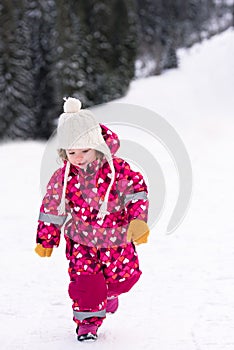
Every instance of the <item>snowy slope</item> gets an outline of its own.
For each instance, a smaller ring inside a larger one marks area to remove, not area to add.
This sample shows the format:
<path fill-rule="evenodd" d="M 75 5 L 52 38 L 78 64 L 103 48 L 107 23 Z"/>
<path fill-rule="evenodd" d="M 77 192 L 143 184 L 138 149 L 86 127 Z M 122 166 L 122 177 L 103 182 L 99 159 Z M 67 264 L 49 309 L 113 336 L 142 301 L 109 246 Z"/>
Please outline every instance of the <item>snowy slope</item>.
<path fill-rule="evenodd" d="M 143 277 L 130 293 L 121 297 L 118 313 L 107 317 L 99 333 L 99 340 L 92 344 L 77 344 L 72 317 L 71 302 L 67 294 L 68 277 L 63 240 L 59 249 L 55 250 L 51 259 L 40 259 L 33 251 L 38 212 L 41 199 L 39 188 L 40 163 L 45 145 L 37 142 L 8 143 L 0 146 L 1 165 L 0 182 L 1 200 L 0 204 L 1 214 L 0 279 L 1 287 L 0 310 L 1 333 L 0 340 L 1 348 L 5 350 L 78 349 L 114 349 L 207 350 L 230 350 L 234 348 L 234 257 L 233 180 L 234 164 L 232 153 L 234 146 L 233 94 L 234 78 L 234 31 L 228 31 L 187 51 L 180 50 L 180 69 L 169 71 L 158 77 L 153 77 L 132 82 L 129 92 L 120 102 L 138 104 L 154 110 L 166 119 L 177 131 L 186 145 L 193 166 L 194 180 L 193 197 L 188 214 L 181 226 L 170 237 L 164 234 L 176 193 L 177 179 L 169 158 L 162 163 L 168 188 L 168 194 L 165 210 L 159 222 L 152 231 L 149 245 L 138 247 Z"/>

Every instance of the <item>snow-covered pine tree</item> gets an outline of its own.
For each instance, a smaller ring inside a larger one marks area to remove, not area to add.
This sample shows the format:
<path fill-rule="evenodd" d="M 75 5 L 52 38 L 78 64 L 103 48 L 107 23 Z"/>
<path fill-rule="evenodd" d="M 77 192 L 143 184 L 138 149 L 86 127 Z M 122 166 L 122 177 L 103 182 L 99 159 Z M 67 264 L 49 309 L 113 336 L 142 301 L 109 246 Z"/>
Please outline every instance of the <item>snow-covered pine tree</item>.
<path fill-rule="evenodd" d="M 87 59 L 88 66 L 87 73 L 88 88 L 86 93 L 91 103 L 92 104 L 106 102 L 114 98 L 122 96 L 127 87 L 134 72 L 134 65 L 135 53 L 130 47 L 135 45 L 135 41 L 132 35 L 132 30 L 130 30 L 130 22 L 128 19 L 128 13 L 130 1 L 111 1 L 106 0 L 101 2 L 93 1 L 86 2 L 83 6 L 84 19 L 86 24 L 86 28 L 89 32 L 85 40 L 89 42 L 85 46 L 89 48 Z M 126 79 L 124 75 L 131 70 L 131 73 Z"/>
<path fill-rule="evenodd" d="M 80 9 L 78 1 L 67 2 L 66 0 L 57 0 L 56 34 L 56 62 L 53 71 L 53 76 L 55 81 L 56 93 L 56 99 L 61 106 L 62 97 L 71 96 L 80 98 L 85 103 L 87 99 L 84 86 L 86 82 L 86 68 L 89 69 L 87 63 L 87 52 L 90 48 L 85 46 L 87 42 L 86 37 L 87 34 L 82 26 L 82 21 L 81 19 L 83 15 Z"/>
<path fill-rule="evenodd" d="M 135 45 L 135 41 L 136 35 L 131 28 L 132 15 L 128 11 L 132 2 L 128 0 L 122 3 L 122 1 L 94 1 L 79 2 L 79 17 L 82 23 L 82 27 L 84 32 L 83 39 L 86 52 L 85 65 L 85 71 L 86 79 L 84 83 L 84 88 L 87 99 L 86 103 L 90 105 L 102 103 L 121 96 L 122 96 L 131 78 L 127 77 L 127 83 L 124 79 L 123 70 L 130 71 L 133 77 L 135 53 L 131 50 L 131 46 Z M 125 54 L 129 55 L 131 59 L 125 58 Z M 130 20 L 126 20 L 129 14 Z M 121 85 L 119 82 L 121 79 Z"/>
<path fill-rule="evenodd" d="M 58 73 L 57 76 L 63 87 L 63 95 L 71 95 L 80 97 L 83 101 L 86 107 L 95 104 L 102 103 L 121 96 L 128 86 L 129 82 L 132 77 L 134 72 L 135 48 L 135 41 L 136 35 L 133 29 L 133 14 L 128 12 L 133 6 L 134 0 L 111 2 L 107 0 L 101 2 L 92 0 L 85 2 L 75 2 L 72 7 L 68 5 L 61 7 L 63 0 L 58 0 L 60 3 L 59 8 L 63 9 L 58 18 L 58 31 L 61 26 L 59 23 L 63 23 L 63 31 L 58 37 L 58 48 L 60 51 L 58 55 L 57 69 Z M 57 94 L 61 96 L 61 91 Z M 66 29 L 64 32 L 64 25 Z"/>
<path fill-rule="evenodd" d="M 29 39 L 29 31 L 28 24 L 25 17 L 24 1 L 18 1 L 18 6 L 15 6 L 15 2 L 11 0 L 2 0 L 0 6 L 0 17 L 1 21 L 0 32 L 0 138 L 32 138 L 34 134 L 35 127 L 33 97 L 33 86 L 32 63 L 30 55 Z"/>
<path fill-rule="evenodd" d="M 56 48 L 55 44 L 56 34 L 55 30 L 56 10 L 56 4 L 54 0 L 49 1 L 45 0 L 38 1 L 25 0 L 26 4 L 26 12 L 28 21 L 30 24 L 30 44 L 32 63 L 33 80 L 34 88 L 33 86 L 35 125 L 35 138 L 44 139 L 50 136 L 55 127 L 55 120 L 58 114 L 58 101 L 56 101 L 55 90 L 55 81 L 53 68 L 56 62 Z"/>
<path fill-rule="evenodd" d="M 135 64 L 137 48 L 137 21 L 135 1 L 129 0 L 126 1 L 122 0 L 116 0 L 112 2 L 112 18 L 111 29 L 109 37 L 112 46 L 110 63 L 112 72 L 113 72 L 115 78 L 110 87 L 111 94 L 109 100 L 113 94 L 115 98 L 118 98 L 125 94 L 129 86 L 130 81 L 133 79 L 135 72 Z"/>
<path fill-rule="evenodd" d="M 111 15 L 109 9 L 109 1 L 95 1 L 91 0 L 87 2 L 79 2 L 77 5 L 77 13 L 80 23 L 79 31 L 80 35 L 80 51 L 82 62 L 83 74 L 82 87 L 80 91 L 83 96 L 86 107 L 106 101 L 105 91 L 103 83 L 106 78 L 108 62 L 108 53 L 110 50 L 110 44 L 107 39 L 106 35 L 105 28 L 109 28 L 109 24 L 111 20 Z"/>
<path fill-rule="evenodd" d="M 139 58 L 144 61 L 144 55 L 146 58 L 146 60 L 150 58 L 152 52 L 150 52 L 154 45 L 156 40 L 156 34 L 160 34 L 160 30 L 161 26 L 160 19 L 156 10 L 155 0 L 137 0 L 137 7 L 138 21 L 139 23 L 138 27 L 139 31 L 138 32 L 138 46 L 137 53 Z"/>
<path fill-rule="evenodd" d="M 138 16 L 138 20 L 140 24 L 139 43 L 137 54 L 139 63 L 139 71 L 143 71 L 145 75 L 161 74 L 164 67 L 164 63 L 166 54 L 165 48 L 167 41 L 168 37 L 167 24 L 168 26 L 167 20 L 165 17 L 165 3 L 161 0 L 137 0 Z"/>
<path fill-rule="evenodd" d="M 163 47 L 163 58 L 161 62 L 161 70 L 175 68 L 178 66 L 176 51 L 178 47 L 178 30 L 180 19 L 180 13 L 182 9 L 181 6 L 181 0 L 167 0 L 164 2 L 162 2 L 161 10 L 159 13 L 162 20 L 161 23 L 162 23 L 161 36 L 159 39 Z"/>

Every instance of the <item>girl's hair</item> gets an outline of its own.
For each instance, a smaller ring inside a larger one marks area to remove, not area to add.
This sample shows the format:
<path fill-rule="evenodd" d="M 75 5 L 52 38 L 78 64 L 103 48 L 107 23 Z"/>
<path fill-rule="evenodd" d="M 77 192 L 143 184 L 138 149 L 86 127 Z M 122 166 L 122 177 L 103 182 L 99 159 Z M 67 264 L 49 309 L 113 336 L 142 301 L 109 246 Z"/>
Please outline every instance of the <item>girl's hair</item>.
<path fill-rule="evenodd" d="M 59 149 L 57 150 L 58 152 L 59 157 L 63 160 L 63 161 L 68 160 L 67 155 L 65 149 Z M 102 159 L 104 155 L 102 152 L 96 150 L 96 155 L 97 159 Z"/>
<path fill-rule="evenodd" d="M 58 149 L 57 151 L 60 158 L 64 161 L 64 160 L 68 160 L 65 149 Z"/>

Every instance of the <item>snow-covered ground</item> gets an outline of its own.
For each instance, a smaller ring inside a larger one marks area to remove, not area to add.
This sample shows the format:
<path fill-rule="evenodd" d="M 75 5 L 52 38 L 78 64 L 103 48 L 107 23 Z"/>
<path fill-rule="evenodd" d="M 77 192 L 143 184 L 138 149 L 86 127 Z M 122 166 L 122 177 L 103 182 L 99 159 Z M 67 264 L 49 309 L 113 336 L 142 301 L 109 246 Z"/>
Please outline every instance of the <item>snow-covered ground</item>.
<path fill-rule="evenodd" d="M 138 248 L 143 276 L 132 291 L 120 297 L 120 307 L 116 315 L 108 316 L 100 330 L 98 342 L 91 344 L 77 344 L 72 317 L 71 302 L 67 294 L 68 279 L 67 264 L 64 253 L 64 241 L 49 259 L 41 259 L 34 253 L 35 235 L 39 207 L 41 199 L 39 190 L 41 160 L 46 144 L 35 142 L 9 143 L 0 146 L 1 166 L 0 179 L 1 209 L 0 282 L 1 287 L 0 310 L 1 333 L 0 340 L 1 348 L 5 350 L 45 350 L 84 349 L 90 347 L 103 350 L 107 349 L 184 350 L 234 350 L 234 242 L 233 187 L 234 160 L 232 154 L 234 147 L 234 89 L 234 31 L 230 30 L 188 50 L 180 50 L 180 69 L 169 71 L 158 77 L 153 77 L 132 82 L 129 92 L 120 102 L 139 104 L 155 111 L 165 118 L 177 131 L 185 144 L 192 163 L 194 180 L 192 201 L 186 218 L 175 232 L 168 236 L 164 234 L 170 215 L 170 203 L 176 200 L 172 189 L 177 186 L 175 170 L 169 160 L 163 163 L 168 189 L 168 195 L 164 213 L 152 231 L 149 244 Z"/>

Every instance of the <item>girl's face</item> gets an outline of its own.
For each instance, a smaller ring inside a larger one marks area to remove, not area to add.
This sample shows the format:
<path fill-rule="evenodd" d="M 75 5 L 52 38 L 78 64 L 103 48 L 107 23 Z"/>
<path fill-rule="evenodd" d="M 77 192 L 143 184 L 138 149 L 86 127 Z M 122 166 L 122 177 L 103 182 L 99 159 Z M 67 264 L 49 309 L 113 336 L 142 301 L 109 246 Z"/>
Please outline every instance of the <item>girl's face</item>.
<path fill-rule="evenodd" d="M 91 162 L 93 162 L 96 158 L 96 150 L 92 149 L 67 149 L 66 152 L 67 157 L 71 164 L 79 167 L 82 169 L 86 169 L 87 165 Z"/>

